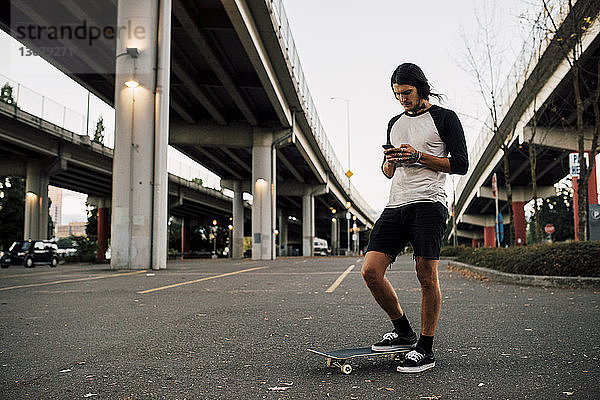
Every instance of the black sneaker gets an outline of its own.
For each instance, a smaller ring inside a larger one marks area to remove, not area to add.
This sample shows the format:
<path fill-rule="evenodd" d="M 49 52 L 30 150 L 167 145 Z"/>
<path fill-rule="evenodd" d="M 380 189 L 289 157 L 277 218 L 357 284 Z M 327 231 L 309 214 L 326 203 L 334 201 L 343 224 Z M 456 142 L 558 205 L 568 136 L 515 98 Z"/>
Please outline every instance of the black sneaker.
<path fill-rule="evenodd" d="M 394 329 L 394 331 L 384 334 L 382 340 L 372 345 L 372 351 L 390 351 L 400 349 L 407 349 L 414 348 L 417 342 L 417 337 L 413 330 L 409 336 L 405 334 L 399 335 Z"/>
<path fill-rule="evenodd" d="M 422 372 L 435 366 L 435 358 L 433 354 L 429 355 L 425 354 L 420 348 L 415 348 L 415 349 L 406 354 L 404 359 L 397 368 L 397 371 L 403 373 L 417 373 Z"/>

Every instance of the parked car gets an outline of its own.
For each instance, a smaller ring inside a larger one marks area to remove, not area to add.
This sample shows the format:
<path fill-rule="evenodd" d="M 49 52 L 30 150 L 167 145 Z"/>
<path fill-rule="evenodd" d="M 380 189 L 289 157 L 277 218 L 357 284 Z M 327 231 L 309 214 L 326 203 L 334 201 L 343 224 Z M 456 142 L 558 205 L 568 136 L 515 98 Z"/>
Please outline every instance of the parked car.
<path fill-rule="evenodd" d="M 40 264 L 46 264 L 55 267 L 59 264 L 59 257 L 57 253 L 58 246 L 50 241 L 29 240 L 27 241 L 18 241 L 13 243 L 8 251 L 4 252 L 0 258 L 0 266 L 3 268 L 7 268 L 11 265 L 23 265 L 27 268 L 30 268 Z"/>

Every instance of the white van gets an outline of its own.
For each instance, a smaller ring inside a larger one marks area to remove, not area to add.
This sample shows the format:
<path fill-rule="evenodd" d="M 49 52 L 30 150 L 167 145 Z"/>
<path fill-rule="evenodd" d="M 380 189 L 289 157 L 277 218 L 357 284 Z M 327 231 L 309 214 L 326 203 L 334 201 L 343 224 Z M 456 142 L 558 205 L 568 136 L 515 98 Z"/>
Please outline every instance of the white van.
<path fill-rule="evenodd" d="M 316 256 L 327 256 L 328 254 L 328 244 L 326 240 L 324 239 L 314 237 L 313 250 L 313 254 Z"/>

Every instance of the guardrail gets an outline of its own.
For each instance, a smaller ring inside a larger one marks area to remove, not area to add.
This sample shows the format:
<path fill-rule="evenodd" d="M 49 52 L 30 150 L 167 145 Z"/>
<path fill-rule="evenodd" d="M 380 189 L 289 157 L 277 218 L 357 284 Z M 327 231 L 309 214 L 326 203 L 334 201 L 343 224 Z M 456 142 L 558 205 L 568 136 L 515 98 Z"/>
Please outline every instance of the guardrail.
<path fill-rule="evenodd" d="M 12 92 L 9 99 L 7 91 L 5 98 L 0 98 L 0 104 L 3 109 L 11 109 L 10 113 L 16 118 L 26 119 L 28 123 L 38 125 L 42 129 L 46 129 L 72 141 L 72 142 L 95 147 L 98 152 L 106 153 L 105 149 L 113 149 L 112 135 L 105 135 L 104 143 L 97 143 L 92 141 L 92 137 L 86 133 L 88 117 L 69 108 L 48 97 L 43 95 L 0 73 L 0 88 L 8 83 Z M 195 178 L 201 178 L 205 186 L 214 189 L 219 185 L 214 178 L 192 164 L 168 157 L 168 168 L 169 173 L 185 180 L 191 181 Z"/>
<path fill-rule="evenodd" d="M 523 46 L 513 65 L 509 71 L 503 84 L 495 95 L 497 104 L 497 116 L 498 122 L 502 121 L 509 109 L 511 105 L 523 87 L 539 58 L 544 52 L 552 40 L 553 36 L 549 31 L 541 40 L 538 46 L 535 45 L 536 41 L 526 41 Z M 493 131 L 488 127 L 492 125 L 492 118 L 489 114 L 481 131 L 469 150 L 470 165 L 467 174 L 460 178 L 456 187 L 456 193 L 462 193 L 470 179 L 477 164 L 476 161 L 481 159 L 481 157 L 493 138 Z M 557 0 L 550 0 L 548 2 L 552 17 L 559 27 L 564 20 L 568 13 L 568 4 L 564 3 L 562 4 Z M 532 38 L 536 31 L 531 36 Z"/>
<path fill-rule="evenodd" d="M 334 175 L 342 187 L 346 190 L 354 204 L 374 220 L 378 217 L 375 212 L 368 204 L 358 191 L 345 175 L 345 171 L 336 154 L 333 147 L 329 141 L 319 117 L 306 80 L 300 61 L 297 50 L 286 15 L 282 0 L 265 0 L 268 8 L 270 9 L 279 25 L 275 26 L 286 47 L 284 51 L 288 58 L 292 68 L 291 73 L 296 82 L 306 115 L 311 127 L 314 138 Z"/>

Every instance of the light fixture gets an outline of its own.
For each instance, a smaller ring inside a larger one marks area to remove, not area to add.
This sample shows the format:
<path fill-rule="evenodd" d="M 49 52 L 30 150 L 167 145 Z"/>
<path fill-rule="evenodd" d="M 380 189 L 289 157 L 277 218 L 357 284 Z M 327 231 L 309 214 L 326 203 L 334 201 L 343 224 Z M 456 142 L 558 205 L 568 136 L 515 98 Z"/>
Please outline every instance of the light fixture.
<path fill-rule="evenodd" d="M 352 218 L 355 222 L 357 219 L 356 215 L 353 215 Z"/>
<path fill-rule="evenodd" d="M 334 208 L 331 209 L 332 214 L 335 214 L 336 213 L 336 209 Z"/>
<path fill-rule="evenodd" d="M 132 78 L 125 82 L 125 85 L 130 88 L 134 88 L 139 86 L 139 82 Z"/>
<path fill-rule="evenodd" d="M 351 202 L 349 201 L 347 201 L 345 205 L 345 206 L 347 209 L 351 208 Z"/>
<path fill-rule="evenodd" d="M 261 185 L 266 183 L 266 180 L 262 178 L 258 178 L 256 181 L 257 184 Z"/>
<path fill-rule="evenodd" d="M 141 52 L 140 51 L 137 47 L 127 47 L 126 52 L 130 57 L 134 58 L 138 58 Z"/>
<path fill-rule="evenodd" d="M 215 227 L 217 225 L 217 221 L 215 218 L 212 222 L 212 223 Z"/>
<path fill-rule="evenodd" d="M 37 193 L 36 195 L 35 193 L 31 191 L 27 191 L 26 194 L 27 197 L 30 198 L 34 199 L 37 197 Z"/>
<path fill-rule="evenodd" d="M 336 218 L 335 217 L 330 220 L 335 223 L 336 222 Z"/>
<path fill-rule="evenodd" d="M 233 225 L 228 225 L 228 229 L 231 231 L 233 229 Z"/>

